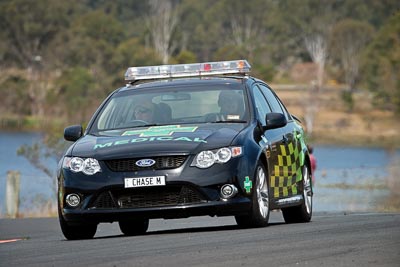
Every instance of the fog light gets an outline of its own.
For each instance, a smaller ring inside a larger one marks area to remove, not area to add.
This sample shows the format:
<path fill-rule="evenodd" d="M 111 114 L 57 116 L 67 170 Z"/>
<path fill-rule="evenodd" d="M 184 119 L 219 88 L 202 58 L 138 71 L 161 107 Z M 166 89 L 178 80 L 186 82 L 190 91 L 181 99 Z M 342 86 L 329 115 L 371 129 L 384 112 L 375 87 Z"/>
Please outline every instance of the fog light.
<path fill-rule="evenodd" d="M 226 200 L 230 198 L 231 198 L 236 195 L 238 191 L 236 187 L 234 185 L 228 184 L 226 184 L 221 187 L 220 193 L 222 200 Z"/>
<path fill-rule="evenodd" d="M 73 207 L 77 207 L 80 203 L 80 199 L 79 195 L 75 194 L 70 194 L 66 196 L 66 201 L 69 206 Z"/>

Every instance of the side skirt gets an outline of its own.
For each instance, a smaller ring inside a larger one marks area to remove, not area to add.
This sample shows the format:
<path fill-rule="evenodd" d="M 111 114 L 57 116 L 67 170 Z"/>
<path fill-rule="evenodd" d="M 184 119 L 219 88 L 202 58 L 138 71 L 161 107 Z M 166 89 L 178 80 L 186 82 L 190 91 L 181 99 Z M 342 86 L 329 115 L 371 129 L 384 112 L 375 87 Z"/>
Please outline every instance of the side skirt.
<path fill-rule="evenodd" d="M 301 205 L 304 201 L 303 195 L 295 195 L 293 196 L 284 198 L 274 199 L 272 201 L 271 209 L 277 209 L 289 207 L 294 206 Z"/>

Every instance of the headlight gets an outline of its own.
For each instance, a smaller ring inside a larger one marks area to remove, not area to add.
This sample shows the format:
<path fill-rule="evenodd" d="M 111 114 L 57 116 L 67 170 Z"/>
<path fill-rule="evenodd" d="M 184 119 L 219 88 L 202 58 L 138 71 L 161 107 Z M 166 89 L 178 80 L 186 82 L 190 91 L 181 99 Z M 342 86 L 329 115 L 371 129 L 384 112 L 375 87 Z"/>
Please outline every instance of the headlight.
<path fill-rule="evenodd" d="M 79 172 L 83 170 L 84 166 L 84 160 L 80 158 L 76 157 L 75 157 L 71 159 L 69 165 L 71 171 L 75 172 Z"/>
<path fill-rule="evenodd" d="M 77 173 L 78 172 L 82 172 L 87 175 L 92 175 L 98 172 L 101 172 L 101 168 L 97 160 L 92 158 L 88 158 L 84 159 L 79 157 L 64 157 L 63 164 L 63 168 L 69 169 L 73 172 Z"/>
<path fill-rule="evenodd" d="M 232 155 L 231 150 L 228 148 L 222 148 L 218 150 L 216 154 L 218 163 L 219 162 L 224 163 L 230 160 Z"/>
<path fill-rule="evenodd" d="M 100 165 L 99 164 L 97 160 L 92 158 L 87 158 L 86 160 L 85 158 L 83 172 L 84 173 L 88 175 L 92 175 L 96 173 L 101 171 Z"/>
<path fill-rule="evenodd" d="M 207 168 L 213 165 L 215 161 L 215 156 L 213 152 L 211 151 L 202 151 L 196 156 L 195 161 L 195 166 L 199 167 L 200 168 Z"/>
<path fill-rule="evenodd" d="M 211 151 L 210 150 L 206 151 L 203 151 L 198 154 L 197 155 L 191 165 L 191 166 L 195 166 L 199 168 L 206 168 L 210 167 L 215 163 L 223 164 L 224 163 L 228 162 L 232 157 L 236 157 L 242 154 L 242 148 L 240 147 L 226 147 Z"/>

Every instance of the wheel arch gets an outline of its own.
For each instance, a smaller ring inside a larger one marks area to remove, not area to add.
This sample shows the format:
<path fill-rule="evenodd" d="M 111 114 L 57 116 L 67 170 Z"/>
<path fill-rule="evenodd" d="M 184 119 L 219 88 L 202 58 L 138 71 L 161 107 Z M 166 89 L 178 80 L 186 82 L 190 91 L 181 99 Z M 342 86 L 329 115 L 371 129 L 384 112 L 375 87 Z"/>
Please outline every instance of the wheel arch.
<path fill-rule="evenodd" d="M 269 167 L 269 166 L 265 153 L 260 153 L 258 160 L 259 161 L 263 164 L 265 169 L 268 175 Z"/>
<path fill-rule="evenodd" d="M 304 155 L 304 162 L 303 166 L 306 165 L 308 169 L 310 177 L 311 176 L 312 176 L 311 162 L 309 152 L 308 154 L 308 150 L 305 150 L 304 153 L 305 157 Z"/>

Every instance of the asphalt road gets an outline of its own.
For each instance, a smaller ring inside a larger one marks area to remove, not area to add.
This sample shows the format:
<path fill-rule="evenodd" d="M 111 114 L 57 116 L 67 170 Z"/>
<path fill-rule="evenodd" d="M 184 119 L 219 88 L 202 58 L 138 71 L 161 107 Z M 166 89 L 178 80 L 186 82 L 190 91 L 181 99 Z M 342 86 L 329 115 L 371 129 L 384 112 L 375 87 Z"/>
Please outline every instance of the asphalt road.
<path fill-rule="evenodd" d="M 400 266 L 400 214 L 382 214 L 372 213 L 350 214 L 314 214 L 312 222 L 304 224 L 284 224 L 280 212 L 272 212 L 269 226 L 265 228 L 249 229 L 239 229 L 232 217 L 213 218 L 203 217 L 175 220 L 152 220 L 147 234 L 142 236 L 126 237 L 121 234 L 117 223 L 100 225 L 94 240 L 66 241 L 60 231 L 57 219 L 53 218 L 33 219 L 0 219 L 0 266 L 180 266 L 364 266 Z M 17 241 L 1 244 L 1 240 L 22 239 Z"/>

